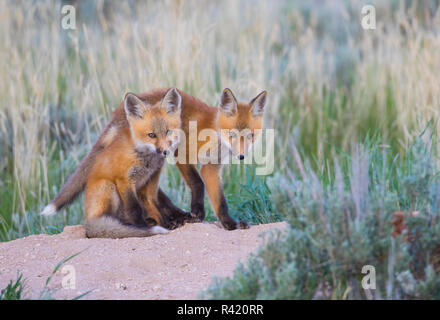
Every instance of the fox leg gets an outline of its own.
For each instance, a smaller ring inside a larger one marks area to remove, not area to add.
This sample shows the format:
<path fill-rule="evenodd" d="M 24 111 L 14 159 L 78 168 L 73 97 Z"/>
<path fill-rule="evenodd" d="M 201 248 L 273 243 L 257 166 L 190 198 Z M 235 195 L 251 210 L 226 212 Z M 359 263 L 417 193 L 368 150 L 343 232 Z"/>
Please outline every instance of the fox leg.
<path fill-rule="evenodd" d="M 137 225 L 128 223 L 117 214 L 121 206 L 121 200 L 116 190 L 116 186 L 111 182 L 107 180 L 103 179 L 87 183 L 86 187 L 84 200 L 86 213 L 86 220 L 84 225 L 87 237 L 92 238 L 113 238 L 142 237 L 151 236 L 157 234 L 163 234 L 169 231 L 159 226 L 148 227 L 143 223 Z"/>
<path fill-rule="evenodd" d="M 162 213 L 159 207 L 158 195 L 159 195 L 158 187 L 161 170 L 159 170 L 153 174 L 147 184 L 138 190 L 139 198 L 143 205 L 146 211 L 146 219 L 151 221 L 152 220 L 158 224 L 166 228 L 173 229 L 177 226 L 172 225 L 166 215 Z"/>
<path fill-rule="evenodd" d="M 137 196 L 136 191 L 133 184 L 126 180 L 117 180 L 116 185 L 117 191 L 121 200 L 121 204 L 119 208 L 119 218 L 126 224 L 142 226 L 143 225 L 155 225 L 155 223 L 151 223 L 145 219 L 147 215 L 146 210 L 143 205 L 139 200 Z"/>
<path fill-rule="evenodd" d="M 189 164 L 181 164 L 177 163 L 177 166 L 187 185 L 190 189 L 191 193 L 191 206 L 190 213 L 193 218 L 193 222 L 198 222 L 203 221 L 205 217 L 204 200 L 204 190 L 205 188 L 204 183 L 197 170 L 195 165 Z"/>
<path fill-rule="evenodd" d="M 243 229 L 248 228 L 247 222 L 241 221 L 238 223 L 229 215 L 228 211 L 228 207 L 223 191 L 221 177 L 221 165 L 209 164 L 205 164 L 207 165 L 202 165 L 201 172 L 202 177 L 204 182 L 213 208 L 216 215 L 224 227 L 229 230 L 233 230 L 239 228 Z"/>
<path fill-rule="evenodd" d="M 194 218 L 190 214 L 190 213 L 185 211 L 174 205 L 165 193 L 159 188 L 157 197 L 158 196 L 157 200 L 158 207 L 164 217 L 165 216 L 167 218 L 169 223 L 178 227 L 182 225 L 186 222 L 194 222 Z"/>
<path fill-rule="evenodd" d="M 158 186 L 161 170 L 154 173 L 146 185 L 138 191 L 139 196 L 149 216 L 162 226 L 170 229 L 174 229 L 182 225 L 187 221 L 190 221 L 190 214 L 174 205 L 170 199 L 166 195 Z"/>
<path fill-rule="evenodd" d="M 100 217 L 107 214 L 113 215 L 119 207 L 120 201 L 118 196 L 116 192 L 116 188 L 114 184 L 110 181 L 103 179 L 98 180 L 92 180 L 88 182 L 86 186 L 84 199 L 86 222 Z"/>

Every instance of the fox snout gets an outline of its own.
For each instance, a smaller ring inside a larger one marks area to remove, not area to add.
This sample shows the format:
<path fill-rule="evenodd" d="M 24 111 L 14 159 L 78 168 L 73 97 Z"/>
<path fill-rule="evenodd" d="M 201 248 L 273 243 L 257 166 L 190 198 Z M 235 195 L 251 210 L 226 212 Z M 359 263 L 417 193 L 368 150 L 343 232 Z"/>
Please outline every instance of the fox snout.
<path fill-rule="evenodd" d="M 164 149 L 166 150 L 160 148 L 156 148 L 156 153 L 164 156 L 165 157 L 170 153 L 168 149 Z"/>

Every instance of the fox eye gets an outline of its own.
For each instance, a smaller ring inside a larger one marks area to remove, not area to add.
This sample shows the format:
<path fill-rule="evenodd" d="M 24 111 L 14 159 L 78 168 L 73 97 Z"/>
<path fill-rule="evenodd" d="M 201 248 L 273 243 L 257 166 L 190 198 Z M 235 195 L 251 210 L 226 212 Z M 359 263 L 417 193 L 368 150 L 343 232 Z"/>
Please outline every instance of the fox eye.
<path fill-rule="evenodd" d="M 147 135 L 151 138 L 156 138 L 156 134 L 154 133 L 150 133 Z"/>

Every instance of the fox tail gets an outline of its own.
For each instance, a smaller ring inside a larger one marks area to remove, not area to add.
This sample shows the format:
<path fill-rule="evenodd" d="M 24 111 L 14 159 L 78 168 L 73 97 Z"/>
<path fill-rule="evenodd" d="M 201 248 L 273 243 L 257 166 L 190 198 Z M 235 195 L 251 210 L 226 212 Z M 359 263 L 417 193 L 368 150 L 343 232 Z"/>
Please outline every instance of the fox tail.
<path fill-rule="evenodd" d="M 108 216 L 104 216 L 102 217 L 96 218 L 90 221 L 86 221 L 85 225 L 86 233 L 87 237 L 92 238 L 111 238 L 115 239 L 117 238 L 140 237 L 146 237 L 155 235 L 160 234 L 165 234 L 170 231 L 160 226 L 146 227 L 141 227 L 126 225 L 123 224 L 116 219 Z"/>
<path fill-rule="evenodd" d="M 93 165 L 96 156 L 102 148 L 98 142 L 92 149 L 89 153 L 81 162 L 74 172 L 63 186 L 60 191 L 57 195 L 43 210 L 40 214 L 42 215 L 49 216 L 54 214 L 62 208 L 67 205 L 74 201 L 77 196 L 84 190 L 87 180 L 88 175 Z"/>

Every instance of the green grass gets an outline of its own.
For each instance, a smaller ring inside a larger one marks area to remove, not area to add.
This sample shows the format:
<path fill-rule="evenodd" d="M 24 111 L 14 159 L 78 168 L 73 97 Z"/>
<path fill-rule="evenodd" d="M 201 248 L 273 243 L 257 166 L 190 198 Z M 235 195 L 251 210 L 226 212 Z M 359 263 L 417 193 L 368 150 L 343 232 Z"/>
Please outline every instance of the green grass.
<path fill-rule="evenodd" d="M 22 296 L 25 285 L 22 274 L 18 272 L 17 277 L 15 281 L 11 280 L 5 288 L 0 291 L 0 300 L 18 300 L 22 299 Z"/>
<path fill-rule="evenodd" d="M 228 201 L 229 208 L 232 216 L 237 219 L 246 221 L 252 224 L 257 224 L 274 222 L 282 220 L 283 216 L 274 209 L 271 199 L 271 191 L 268 186 L 267 182 L 268 176 L 256 176 L 254 166 L 234 165 L 229 171 L 229 180 L 225 180 L 225 194 Z"/>

